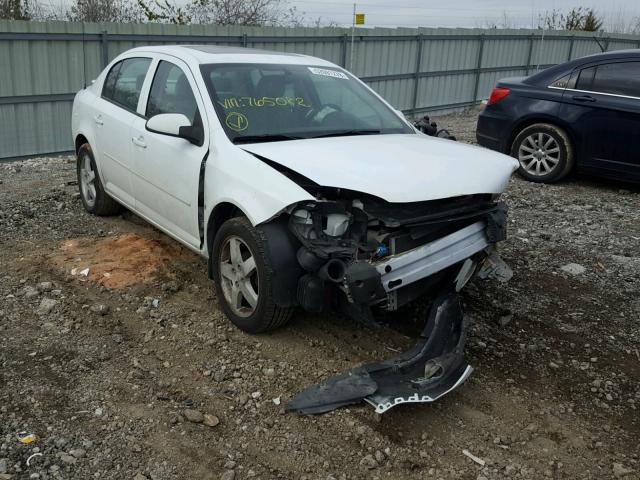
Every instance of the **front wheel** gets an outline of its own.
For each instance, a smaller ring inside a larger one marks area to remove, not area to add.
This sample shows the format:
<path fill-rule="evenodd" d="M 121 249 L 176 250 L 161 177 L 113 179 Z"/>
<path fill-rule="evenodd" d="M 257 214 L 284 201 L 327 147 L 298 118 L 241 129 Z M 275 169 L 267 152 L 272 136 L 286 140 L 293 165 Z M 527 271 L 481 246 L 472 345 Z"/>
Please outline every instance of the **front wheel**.
<path fill-rule="evenodd" d="M 261 333 L 283 326 L 291 317 L 292 309 L 279 307 L 273 302 L 272 287 L 273 270 L 269 258 L 266 254 L 267 248 L 266 240 L 259 230 L 255 229 L 245 217 L 237 217 L 226 221 L 219 230 L 214 240 L 210 261 L 212 262 L 215 293 L 221 308 L 232 323 L 242 330 L 251 333 Z"/>
<path fill-rule="evenodd" d="M 515 138 L 511 148 L 511 155 L 519 160 L 520 166 L 518 172 L 523 178 L 533 182 L 554 183 L 565 177 L 572 169 L 574 162 L 574 154 L 572 145 L 566 133 L 555 125 L 541 123 L 530 126 L 521 131 Z"/>

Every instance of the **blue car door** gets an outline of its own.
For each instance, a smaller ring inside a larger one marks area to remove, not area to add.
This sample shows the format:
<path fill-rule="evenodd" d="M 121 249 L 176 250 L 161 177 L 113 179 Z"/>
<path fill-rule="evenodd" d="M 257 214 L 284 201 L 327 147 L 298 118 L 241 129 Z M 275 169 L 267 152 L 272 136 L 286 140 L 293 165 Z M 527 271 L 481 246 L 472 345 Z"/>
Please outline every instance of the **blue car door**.
<path fill-rule="evenodd" d="M 617 60 L 613 62 L 601 63 L 583 66 L 574 72 L 569 87 L 565 90 L 560 116 L 573 127 L 574 139 L 579 167 L 583 170 L 604 175 L 627 176 L 640 179 L 640 61 Z"/>

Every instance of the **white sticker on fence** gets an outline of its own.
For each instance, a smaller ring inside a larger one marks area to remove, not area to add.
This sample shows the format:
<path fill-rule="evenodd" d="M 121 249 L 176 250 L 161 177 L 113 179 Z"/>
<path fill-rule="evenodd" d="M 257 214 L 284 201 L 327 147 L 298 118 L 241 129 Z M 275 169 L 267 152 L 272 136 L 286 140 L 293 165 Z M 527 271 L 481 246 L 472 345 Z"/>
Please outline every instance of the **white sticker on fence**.
<path fill-rule="evenodd" d="M 348 76 L 341 72 L 333 70 L 314 67 L 308 67 L 308 68 L 313 74 L 326 76 L 343 79 L 348 79 Z"/>

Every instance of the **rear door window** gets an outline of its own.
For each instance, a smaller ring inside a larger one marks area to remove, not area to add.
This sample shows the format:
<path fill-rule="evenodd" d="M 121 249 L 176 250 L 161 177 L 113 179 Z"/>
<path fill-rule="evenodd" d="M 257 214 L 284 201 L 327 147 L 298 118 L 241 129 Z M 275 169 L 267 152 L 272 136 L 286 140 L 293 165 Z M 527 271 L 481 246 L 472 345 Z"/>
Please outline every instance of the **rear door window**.
<path fill-rule="evenodd" d="M 112 101 L 125 108 L 134 112 L 136 111 L 138 102 L 144 81 L 151 62 L 151 58 L 130 58 L 120 62 L 113 67 L 106 78 L 103 90 L 103 97 Z"/>
<path fill-rule="evenodd" d="M 577 84 L 577 89 L 600 93 L 622 95 L 636 97 L 640 97 L 640 62 L 621 62 L 613 63 L 603 64 L 583 69 L 580 73 Z"/>
<path fill-rule="evenodd" d="M 580 71 L 576 85 L 576 89 L 588 91 L 591 91 L 592 88 L 593 78 L 597 67 L 596 66 L 592 67 L 586 68 Z"/>

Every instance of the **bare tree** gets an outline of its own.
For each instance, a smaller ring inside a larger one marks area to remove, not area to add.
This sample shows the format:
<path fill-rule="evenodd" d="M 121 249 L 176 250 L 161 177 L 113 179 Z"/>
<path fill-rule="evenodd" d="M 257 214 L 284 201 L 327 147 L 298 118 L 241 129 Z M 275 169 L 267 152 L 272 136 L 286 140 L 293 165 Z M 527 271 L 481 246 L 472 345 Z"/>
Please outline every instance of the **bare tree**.
<path fill-rule="evenodd" d="M 19 20 L 29 20 L 31 11 L 28 0 L 0 0 L 0 19 Z"/>
<path fill-rule="evenodd" d="M 549 30 L 570 30 L 593 31 L 599 31 L 603 25 L 603 18 L 592 9 L 588 9 L 581 7 L 575 7 L 565 13 L 560 10 L 556 9 L 544 13 L 539 16 L 538 28 Z"/>
<path fill-rule="evenodd" d="M 311 25 L 316 28 L 331 27 L 339 27 L 339 23 L 334 20 L 323 18 L 325 17 L 319 16 L 318 17 L 307 22 L 305 22 L 309 25 Z"/>
<path fill-rule="evenodd" d="M 189 7 L 179 7 L 168 0 L 150 0 L 148 3 L 143 0 L 138 0 L 138 5 L 146 19 L 151 22 L 178 24 L 188 24 L 192 22 L 191 16 L 187 10 Z"/>
<path fill-rule="evenodd" d="M 144 18 L 138 5 L 129 0 L 76 0 L 71 6 L 67 14 L 68 19 L 72 21 L 97 22 L 117 22 L 124 23 L 140 21 Z"/>
<path fill-rule="evenodd" d="M 50 20 L 65 21 L 69 20 L 69 6 L 62 0 L 51 0 L 47 1 L 43 0 L 30 0 L 29 10 L 30 20 L 35 21 L 48 21 Z"/>
<path fill-rule="evenodd" d="M 233 25 L 250 26 L 276 25 L 299 26 L 303 24 L 303 18 L 294 7 L 289 7 L 284 0 L 192 0 L 183 7 L 179 7 L 170 0 L 137 0 L 148 21 L 155 21 L 178 24 L 192 23 L 201 24 Z"/>

